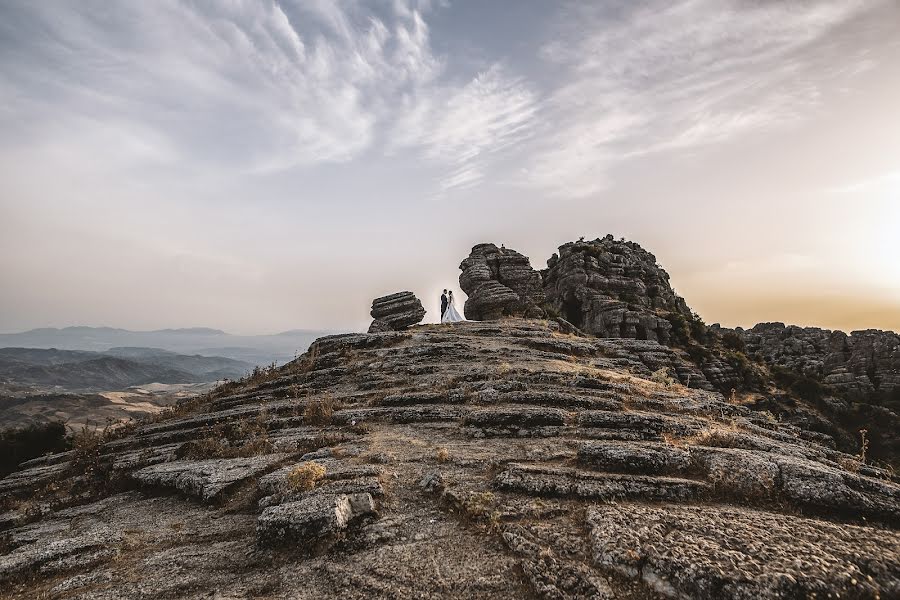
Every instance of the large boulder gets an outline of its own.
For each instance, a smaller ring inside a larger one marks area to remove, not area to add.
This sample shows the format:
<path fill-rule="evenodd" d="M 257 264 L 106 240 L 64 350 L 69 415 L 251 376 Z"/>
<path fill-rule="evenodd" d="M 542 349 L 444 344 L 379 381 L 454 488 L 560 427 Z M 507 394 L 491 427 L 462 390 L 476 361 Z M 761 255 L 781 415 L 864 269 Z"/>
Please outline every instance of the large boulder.
<path fill-rule="evenodd" d="M 609 234 L 604 238 L 591 241 L 581 241 L 564 244 L 548 262 L 548 267 L 543 273 L 544 291 L 547 303 L 562 316 L 583 331 L 601 337 L 644 339 L 668 343 L 672 324 L 664 317 L 669 313 L 678 313 L 688 318 L 692 313 L 684 301 L 671 287 L 668 274 L 658 265 L 654 256 L 633 242 L 617 241 Z"/>
<path fill-rule="evenodd" d="M 545 312 L 540 308 L 544 298 L 541 275 L 530 266 L 529 258 L 513 250 L 487 243 L 474 246 L 468 258 L 460 264 L 461 274 L 459 279 L 460 287 L 468 296 L 464 309 L 465 317 L 471 320 L 492 320 L 507 316 L 543 317 Z"/>
<path fill-rule="evenodd" d="M 412 292 L 405 291 L 377 298 L 372 303 L 371 315 L 374 320 L 369 329 L 369 333 L 388 331 L 398 331 L 421 322 L 426 312 L 421 302 Z"/>

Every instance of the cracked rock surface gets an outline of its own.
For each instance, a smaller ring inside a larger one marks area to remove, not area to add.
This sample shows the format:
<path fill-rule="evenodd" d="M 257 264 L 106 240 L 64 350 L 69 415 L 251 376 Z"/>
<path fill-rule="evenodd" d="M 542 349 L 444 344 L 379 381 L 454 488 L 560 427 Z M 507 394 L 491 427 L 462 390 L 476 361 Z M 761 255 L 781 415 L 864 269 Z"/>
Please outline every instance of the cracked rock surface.
<path fill-rule="evenodd" d="M 324 337 L 296 361 L 196 399 L 156 422 L 142 424 L 102 443 L 88 461 L 81 450 L 30 461 L 0 482 L 0 596 L 14 598 L 471 598 L 624 599 L 900 598 L 900 487 L 894 474 L 835 450 L 826 435 L 814 435 L 724 398 L 677 352 L 651 340 L 597 339 L 561 334 L 551 321 L 503 319 Z M 648 379 L 662 362 L 685 379 L 667 384 Z"/>

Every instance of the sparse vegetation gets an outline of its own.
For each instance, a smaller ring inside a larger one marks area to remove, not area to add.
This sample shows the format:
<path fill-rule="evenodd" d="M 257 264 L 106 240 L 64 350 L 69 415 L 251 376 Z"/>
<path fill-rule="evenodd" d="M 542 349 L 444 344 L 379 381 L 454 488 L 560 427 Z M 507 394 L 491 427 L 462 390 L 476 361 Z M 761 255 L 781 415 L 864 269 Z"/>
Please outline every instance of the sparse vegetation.
<path fill-rule="evenodd" d="M 463 501 L 462 506 L 467 516 L 474 519 L 479 519 L 491 514 L 491 509 L 495 502 L 495 496 L 492 492 L 486 491 L 484 492 L 474 492 L 469 494 Z"/>
<path fill-rule="evenodd" d="M 675 379 L 671 377 L 669 368 L 663 367 L 651 373 L 650 380 L 656 383 L 663 385 L 668 388 L 673 386 L 677 383 Z"/>
<path fill-rule="evenodd" d="M 316 485 L 326 474 L 326 468 L 318 463 L 309 461 L 300 464 L 290 471 L 286 477 L 286 484 L 288 489 L 293 492 L 306 491 L 313 489 Z"/>
<path fill-rule="evenodd" d="M 325 395 L 320 398 L 314 400 L 310 400 L 306 405 L 303 412 L 303 421 L 308 425 L 324 426 L 331 423 L 335 407 L 335 402 L 332 396 Z"/>
<path fill-rule="evenodd" d="M 438 462 L 443 463 L 447 462 L 450 458 L 450 454 L 447 448 L 441 447 L 436 449 L 435 456 Z"/>
<path fill-rule="evenodd" d="M 254 418 L 248 418 L 209 427 L 198 439 L 188 441 L 178 449 L 177 456 L 181 458 L 201 459 L 210 458 L 229 458 L 257 456 L 273 451 L 273 446 L 268 435 L 265 410 Z"/>
<path fill-rule="evenodd" d="M 745 352 L 746 348 L 744 340 L 738 333 L 731 331 L 727 331 L 722 336 L 722 343 L 725 348 L 737 352 Z"/>

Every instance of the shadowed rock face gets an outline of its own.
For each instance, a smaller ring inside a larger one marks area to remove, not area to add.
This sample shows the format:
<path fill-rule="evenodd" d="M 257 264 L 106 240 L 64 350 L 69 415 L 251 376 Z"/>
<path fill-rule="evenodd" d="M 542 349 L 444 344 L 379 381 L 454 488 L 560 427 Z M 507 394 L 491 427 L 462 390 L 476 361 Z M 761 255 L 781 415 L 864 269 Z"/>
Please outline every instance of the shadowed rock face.
<path fill-rule="evenodd" d="M 371 333 L 395 330 L 398 331 L 421 322 L 426 312 L 420 300 L 411 292 L 405 291 L 374 299 L 370 315 L 375 319 L 368 330 Z"/>
<path fill-rule="evenodd" d="M 564 317 L 585 332 L 602 337 L 644 339 L 668 343 L 671 324 L 657 313 L 677 313 L 688 316 L 692 313 L 682 298 L 676 295 L 669 284 L 669 276 L 656 262 L 656 257 L 633 242 L 617 241 L 610 236 L 588 242 L 582 241 L 564 244 L 548 262 L 548 268 L 543 272 L 544 290 L 548 304 Z"/>
<path fill-rule="evenodd" d="M 360 598 L 585 598 L 658 599 L 891 598 L 900 596 L 900 488 L 896 476 L 835 450 L 831 438 L 776 421 L 725 399 L 680 351 L 646 340 L 574 337 L 540 320 L 506 319 L 321 338 L 305 356 L 260 378 L 226 386 L 193 407 L 104 443 L 87 464 L 83 450 L 34 459 L 0 482 L 6 512 L 0 512 L 0 586 L 9 597 L 100 598 L 192 598 L 209 589 L 222 597 Z M 647 379 L 662 363 L 682 382 L 666 385 Z M 54 489 L 72 490 L 51 505 Z"/>
<path fill-rule="evenodd" d="M 469 296 L 464 308 L 465 317 L 471 320 L 490 320 L 508 316 L 542 317 L 544 313 L 540 306 L 544 300 L 541 275 L 532 268 L 527 257 L 511 249 L 498 248 L 493 244 L 480 244 L 472 248 L 471 255 L 460 263 L 461 274 L 459 280 L 461 289 Z"/>
<path fill-rule="evenodd" d="M 869 330 L 855 331 L 848 335 L 843 332 L 810 327 L 785 326 L 781 323 L 761 323 L 748 330 L 735 329 L 743 338 L 749 352 L 762 356 L 769 364 L 781 366 L 817 379 L 841 392 L 852 395 L 870 395 L 880 391 L 887 396 L 900 390 L 900 335 L 889 331 Z"/>

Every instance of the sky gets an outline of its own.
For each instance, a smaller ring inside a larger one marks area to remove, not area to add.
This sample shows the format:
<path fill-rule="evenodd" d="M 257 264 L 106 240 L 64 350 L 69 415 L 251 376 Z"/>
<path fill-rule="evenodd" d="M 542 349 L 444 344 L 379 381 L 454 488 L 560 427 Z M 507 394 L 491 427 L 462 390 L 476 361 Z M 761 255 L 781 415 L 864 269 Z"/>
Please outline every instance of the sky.
<path fill-rule="evenodd" d="M 558 2 L 252 0 L 58 1 L 6 0 L 0 4 L 0 332 L 48 326 L 101 325 L 138 329 L 207 326 L 248 335 L 300 328 L 363 330 L 372 298 L 404 289 L 415 291 L 436 321 L 441 288 L 458 289 L 459 263 L 476 243 L 489 241 L 520 250 L 540 269 L 560 244 L 582 237 L 623 236 L 649 249 L 670 274 L 674 287 L 707 322 L 747 327 L 766 320 L 843 329 L 900 329 L 900 2 L 896 0 L 693 0 Z"/>

